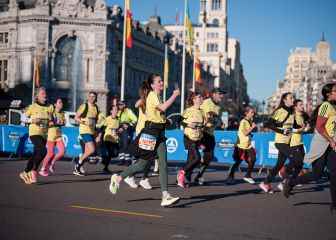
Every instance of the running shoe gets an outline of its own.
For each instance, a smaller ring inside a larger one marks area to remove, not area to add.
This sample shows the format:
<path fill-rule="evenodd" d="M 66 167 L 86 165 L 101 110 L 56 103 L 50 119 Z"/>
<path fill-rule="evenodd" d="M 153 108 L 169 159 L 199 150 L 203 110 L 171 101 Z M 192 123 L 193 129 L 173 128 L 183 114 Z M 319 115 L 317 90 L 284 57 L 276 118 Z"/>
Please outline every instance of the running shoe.
<path fill-rule="evenodd" d="M 20 178 L 24 181 L 25 184 L 31 184 L 28 174 L 24 171 L 19 174 Z"/>
<path fill-rule="evenodd" d="M 134 177 L 128 177 L 124 179 L 124 182 L 130 186 L 130 187 L 135 189 L 139 187 L 138 186 L 135 182 Z"/>
<path fill-rule="evenodd" d="M 82 167 L 78 164 L 77 165 L 76 163 L 75 168 L 73 172 L 74 175 L 81 176 L 85 176 L 85 172 L 84 174 L 81 170 Z"/>
<path fill-rule="evenodd" d="M 49 168 L 50 173 L 54 174 L 55 173 L 55 169 L 54 164 L 51 164 L 51 166 Z"/>
<path fill-rule="evenodd" d="M 235 179 L 232 177 L 228 177 L 226 180 L 226 184 L 229 185 L 233 185 L 235 183 Z"/>
<path fill-rule="evenodd" d="M 42 176 L 46 177 L 50 175 L 49 174 L 47 170 L 46 169 L 42 169 L 39 171 L 39 175 Z"/>
<path fill-rule="evenodd" d="M 266 193 L 270 193 L 270 194 L 274 193 L 272 189 L 271 184 L 266 184 L 263 182 L 259 184 L 259 187 Z"/>
<path fill-rule="evenodd" d="M 288 198 L 289 198 L 292 188 L 290 185 L 289 180 L 289 179 L 285 179 L 283 183 L 283 191 L 282 191 L 285 197 Z"/>
<path fill-rule="evenodd" d="M 181 187 L 181 188 L 185 188 L 185 171 L 183 170 L 179 170 L 177 176 L 177 185 Z"/>
<path fill-rule="evenodd" d="M 283 183 L 279 183 L 277 186 L 277 188 L 281 191 L 283 191 L 284 187 L 283 188 Z"/>
<path fill-rule="evenodd" d="M 143 179 L 139 181 L 139 185 L 143 188 L 147 190 L 153 189 L 152 188 L 152 187 L 150 183 L 148 178 L 144 179 Z"/>
<path fill-rule="evenodd" d="M 165 195 L 167 196 L 162 197 L 161 206 L 163 207 L 167 207 L 177 203 L 180 199 L 179 197 L 173 197 L 169 194 Z"/>
<path fill-rule="evenodd" d="M 195 178 L 194 182 L 195 182 L 196 185 L 200 185 L 200 186 L 204 185 L 205 181 L 205 179 L 201 177 L 202 178 Z"/>
<path fill-rule="evenodd" d="M 283 166 L 278 173 L 278 174 L 281 179 L 284 179 L 286 176 L 286 168 L 287 167 Z"/>
<path fill-rule="evenodd" d="M 29 172 L 28 175 L 29 179 L 32 184 L 37 183 L 37 172 L 33 170 Z"/>
<path fill-rule="evenodd" d="M 253 184 L 255 184 L 255 182 L 253 178 L 249 177 L 244 177 L 243 180 L 248 183 Z"/>
<path fill-rule="evenodd" d="M 117 174 L 113 174 L 111 177 L 111 181 L 109 187 L 109 189 L 112 194 L 116 194 L 119 188 L 118 176 Z"/>

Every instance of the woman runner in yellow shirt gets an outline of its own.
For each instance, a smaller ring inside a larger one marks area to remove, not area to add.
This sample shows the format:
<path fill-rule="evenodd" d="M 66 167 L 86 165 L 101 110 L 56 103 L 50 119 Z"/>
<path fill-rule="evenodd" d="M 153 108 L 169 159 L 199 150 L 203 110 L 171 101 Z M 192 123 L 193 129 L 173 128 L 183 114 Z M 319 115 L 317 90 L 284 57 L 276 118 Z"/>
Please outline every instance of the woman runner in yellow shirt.
<path fill-rule="evenodd" d="M 322 90 L 323 102 L 314 112 L 317 112 L 315 132 L 310 147 L 310 152 L 305 155 L 305 161 L 312 163 L 312 171 L 305 174 L 294 179 L 285 179 L 283 193 L 288 199 L 294 186 L 301 184 L 306 184 L 312 181 L 316 181 L 321 178 L 324 168 L 327 167 L 329 171 L 330 191 L 332 202 L 330 208 L 332 213 L 336 211 L 336 83 L 330 83 L 323 86 Z M 315 114 L 313 113 L 313 118 L 315 118 Z"/>
<path fill-rule="evenodd" d="M 191 92 L 188 98 L 187 103 L 190 107 L 185 110 L 182 116 L 183 120 L 182 124 L 184 127 L 184 147 L 188 150 L 187 161 L 183 169 L 179 170 L 177 176 L 177 185 L 183 188 L 190 185 L 193 170 L 200 164 L 201 160 L 201 155 L 199 151 L 201 147 L 201 140 L 203 136 L 204 118 L 204 114 L 200 107 L 203 101 L 203 95 L 199 92 Z"/>
<path fill-rule="evenodd" d="M 110 173 L 110 171 L 108 167 L 110 163 L 110 160 L 118 155 L 119 143 L 119 130 L 120 124 L 119 120 L 117 116 L 118 112 L 118 107 L 113 105 L 110 111 L 110 115 L 104 120 L 103 129 L 104 135 L 103 140 L 104 146 L 107 152 L 107 156 L 103 157 L 104 172 L 109 173 Z"/>
<path fill-rule="evenodd" d="M 65 148 L 64 143 L 62 137 L 61 126 L 65 126 L 65 116 L 62 110 L 63 106 L 63 102 L 61 98 L 58 98 L 55 103 L 54 108 L 53 115 L 52 113 L 53 119 L 53 125 L 49 127 L 48 133 L 47 146 L 47 154 L 44 159 L 42 166 L 39 172 L 40 176 L 48 176 L 49 172 L 54 173 L 55 162 L 63 157 L 65 152 Z M 57 154 L 54 153 L 56 147 L 57 151 Z"/>
<path fill-rule="evenodd" d="M 292 157 L 291 153 L 290 144 L 290 140 L 292 135 L 294 120 L 293 106 L 294 100 L 293 94 L 289 92 L 282 94 L 279 105 L 276 109 L 269 120 L 265 126 L 275 131 L 275 146 L 278 151 L 278 158 L 275 166 L 271 170 L 267 176 L 264 182 L 260 183 L 259 186 L 264 192 L 269 193 L 273 193 L 271 182 L 272 182 L 279 171 L 284 165 L 287 159 Z"/>
<path fill-rule="evenodd" d="M 228 184 L 234 184 L 234 174 L 237 169 L 242 161 L 246 161 L 248 165 L 248 168 L 245 176 L 243 180 L 251 184 L 255 184 L 255 182 L 251 175 L 253 170 L 256 159 L 256 152 L 252 144 L 251 140 L 252 136 L 252 131 L 257 127 L 253 120 L 255 114 L 255 110 L 251 107 L 247 106 L 244 111 L 244 118 L 240 122 L 238 133 L 238 139 L 233 152 L 233 158 L 235 162 L 230 169 L 229 174 L 227 181 Z"/>
<path fill-rule="evenodd" d="M 147 87 L 150 91 L 146 99 L 146 122 L 145 127 L 138 137 L 136 142 L 138 147 L 137 153 L 138 161 L 129 167 L 119 175 L 115 174 L 111 177 L 110 190 L 112 194 L 116 194 L 119 188 L 119 185 L 122 180 L 129 176 L 133 176 L 137 172 L 142 172 L 146 167 L 149 161 L 153 161 L 157 154 L 159 158 L 160 181 L 162 196 L 161 206 L 165 207 L 176 203 L 179 199 L 179 197 L 173 197 L 168 192 L 168 174 L 166 153 L 165 136 L 166 119 L 164 116 L 164 112 L 174 103 L 175 99 L 179 96 L 180 92 L 178 89 L 174 90 L 173 94 L 166 102 L 162 103 L 160 95 L 163 90 L 163 82 L 160 76 L 152 73 L 147 80 Z"/>
<path fill-rule="evenodd" d="M 49 126 L 52 124 L 52 119 L 53 107 L 47 103 L 47 95 L 46 91 L 44 87 L 40 87 L 37 91 L 37 96 L 35 102 L 27 108 L 26 112 L 26 116 L 30 118 L 31 122 L 29 125 L 29 137 L 34 147 L 33 154 L 29 160 L 24 171 L 20 173 L 20 178 L 27 184 L 37 183 L 37 171 L 41 162 L 47 153 L 46 149 L 47 135 Z"/>

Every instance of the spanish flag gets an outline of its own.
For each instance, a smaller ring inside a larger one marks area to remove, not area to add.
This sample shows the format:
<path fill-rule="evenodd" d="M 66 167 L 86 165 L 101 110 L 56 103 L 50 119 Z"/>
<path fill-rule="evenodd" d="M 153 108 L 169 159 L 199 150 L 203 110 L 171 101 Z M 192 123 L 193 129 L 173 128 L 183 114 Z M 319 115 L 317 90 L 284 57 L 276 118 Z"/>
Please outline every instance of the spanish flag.
<path fill-rule="evenodd" d="M 130 0 L 126 0 L 125 6 L 126 22 L 126 44 L 127 48 L 132 48 L 133 44 L 132 33 L 132 13 L 130 9 Z"/>
<path fill-rule="evenodd" d="M 184 22 L 186 30 L 187 38 L 187 43 L 185 44 L 188 44 L 188 48 L 187 48 L 189 53 L 193 52 L 192 51 L 193 41 L 194 36 L 193 35 L 193 28 L 192 23 L 190 18 L 189 9 L 188 0 L 187 3 L 185 16 L 185 20 Z"/>
<path fill-rule="evenodd" d="M 194 60 L 195 61 L 194 66 L 194 70 L 195 82 L 199 83 L 200 84 L 204 83 L 203 82 L 201 76 L 201 63 L 199 57 L 199 50 L 197 49 L 196 48 Z"/>
<path fill-rule="evenodd" d="M 34 63 L 33 81 L 33 86 L 36 88 L 40 87 L 40 64 L 38 60 L 37 56 L 35 56 Z"/>

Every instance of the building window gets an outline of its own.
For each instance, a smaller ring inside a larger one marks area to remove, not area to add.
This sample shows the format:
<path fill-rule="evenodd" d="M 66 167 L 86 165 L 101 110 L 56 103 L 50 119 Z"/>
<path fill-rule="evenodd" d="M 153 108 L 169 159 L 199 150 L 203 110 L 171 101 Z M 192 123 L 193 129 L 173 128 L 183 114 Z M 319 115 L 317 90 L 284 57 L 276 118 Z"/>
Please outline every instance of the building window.
<path fill-rule="evenodd" d="M 216 43 L 208 43 L 207 46 L 207 52 L 218 52 L 218 44 Z"/>
<path fill-rule="evenodd" d="M 6 88 L 8 76 L 8 60 L 0 60 L 0 88 L 2 89 Z"/>
<path fill-rule="evenodd" d="M 211 9 L 214 10 L 220 10 L 221 8 L 221 0 L 212 0 L 212 4 Z"/>
<path fill-rule="evenodd" d="M 204 0 L 201 0 L 200 3 L 200 10 L 202 11 L 206 11 L 206 2 L 208 1 Z"/>
<path fill-rule="evenodd" d="M 219 25 L 219 21 L 216 17 L 214 20 L 213 18 L 212 25 L 218 27 Z"/>
<path fill-rule="evenodd" d="M 90 77 L 90 60 L 88 57 L 86 67 L 86 76 L 87 74 L 86 78 L 86 82 L 89 83 Z"/>
<path fill-rule="evenodd" d="M 8 42 L 8 32 L 1 32 L 0 35 L 0 44 L 7 44 Z"/>

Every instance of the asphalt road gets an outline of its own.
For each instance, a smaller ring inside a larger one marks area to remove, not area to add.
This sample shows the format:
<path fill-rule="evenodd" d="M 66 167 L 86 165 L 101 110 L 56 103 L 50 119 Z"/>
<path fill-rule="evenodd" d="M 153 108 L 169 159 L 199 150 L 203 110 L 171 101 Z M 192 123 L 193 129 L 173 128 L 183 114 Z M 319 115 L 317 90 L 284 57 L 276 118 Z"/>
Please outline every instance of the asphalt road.
<path fill-rule="evenodd" d="M 38 185 L 24 185 L 17 175 L 25 168 L 26 161 L 0 161 L 0 239 L 35 239 L 77 239 L 81 240 L 90 239 L 144 239 L 148 240 L 171 239 L 243 239 L 269 240 L 288 239 L 301 239 L 336 240 L 336 214 L 331 215 L 329 208 L 330 201 L 328 181 L 297 188 L 294 196 L 287 200 L 279 191 L 272 195 L 261 193 L 256 185 L 251 185 L 238 180 L 236 185 L 226 186 L 224 180 L 227 174 L 224 170 L 211 170 L 206 173 L 208 184 L 204 186 L 192 187 L 186 190 L 176 187 L 175 182 L 176 167 L 171 167 L 169 176 L 170 192 L 183 198 L 176 206 L 169 208 L 160 207 L 161 194 L 157 177 L 150 177 L 154 190 L 131 189 L 123 183 L 117 195 L 112 195 L 108 189 L 110 176 L 101 174 L 101 165 L 86 165 L 89 176 L 81 177 L 72 175 L 72 164 L 68 162 L 58 162 L 56 175 L 48 177 L 40 177 Z M 111 170 L 118 171 L 124 168 L 112 164 Z M 241 178 L 241 174 L 237 174 L 237 179 Z"/>

